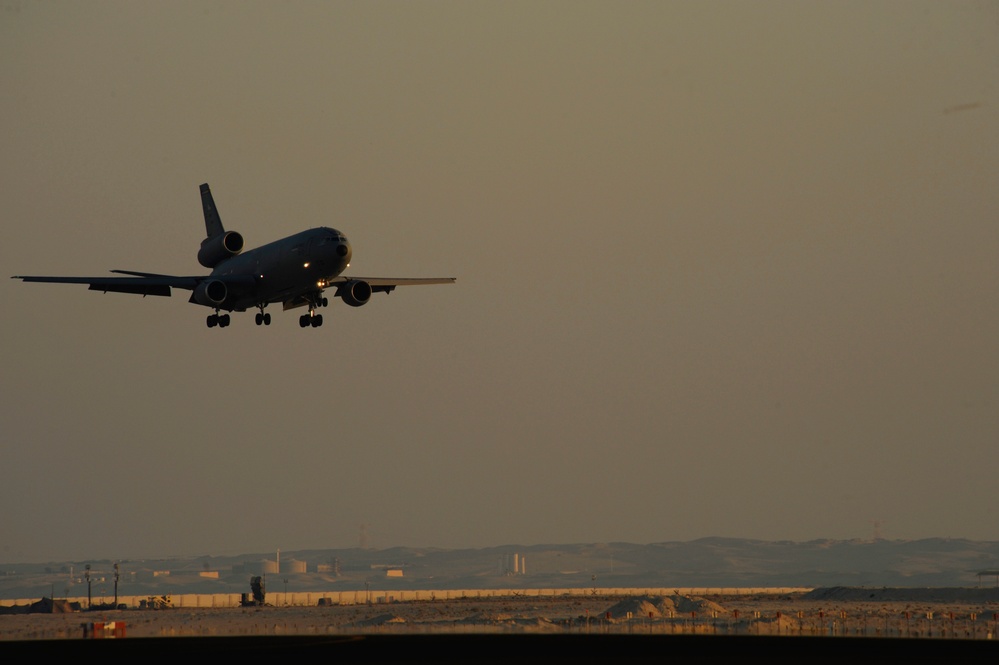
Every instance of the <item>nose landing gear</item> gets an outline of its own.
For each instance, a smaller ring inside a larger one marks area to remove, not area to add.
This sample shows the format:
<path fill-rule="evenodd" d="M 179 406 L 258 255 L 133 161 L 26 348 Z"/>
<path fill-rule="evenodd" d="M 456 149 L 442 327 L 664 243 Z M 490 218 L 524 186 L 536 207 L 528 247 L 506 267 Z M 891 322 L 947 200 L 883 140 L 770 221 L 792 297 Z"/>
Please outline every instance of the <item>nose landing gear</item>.
<path fill-rule="evenodd" d="M 266 306 L 262 304 L 258 306 L 261 311 L 255 315 L 255 321 L 257 326 L 264 325 L 269 326 L 271 322 L 271 315 L 268 313 L 264 313 L 264 306 Z"/>

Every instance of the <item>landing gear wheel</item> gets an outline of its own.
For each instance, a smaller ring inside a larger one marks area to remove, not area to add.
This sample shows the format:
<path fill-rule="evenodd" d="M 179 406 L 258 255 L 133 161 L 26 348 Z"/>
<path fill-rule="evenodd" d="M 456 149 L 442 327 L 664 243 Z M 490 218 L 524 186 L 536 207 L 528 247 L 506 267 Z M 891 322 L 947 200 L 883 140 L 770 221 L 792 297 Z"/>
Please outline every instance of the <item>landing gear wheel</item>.
<path fill-rule="evenodd" d="M 311 318 L 311 326 L 315 328 L 321 326 L 323 322 L 323 315 L 316 315 Z"/>
<path fill-rule="evenodd" d="M 222 315 L 218 317 L 218 323 L 219 327 L 228 327 L 230 323 L 230 315 L 226 314 L 227 315 Z"/>
<path fill-rule="evenodd" d="M 304 328 L 309 326 L 311 317 L 307 314 L 300 316 L 299 323 L 300 327 Z"/>
<path fill-rule="evenodd" d="M 219 324 L 219 319 L 218 315 L 212 314 L 214 315 L 208 315 L 206 323 L 208 328 L 212 328 Z"/>
<path fill-rule="evenodd" d="M 267 313 L 263 315 L 263 324 L 267 326 L 271 325 L 271 314 Z"/>

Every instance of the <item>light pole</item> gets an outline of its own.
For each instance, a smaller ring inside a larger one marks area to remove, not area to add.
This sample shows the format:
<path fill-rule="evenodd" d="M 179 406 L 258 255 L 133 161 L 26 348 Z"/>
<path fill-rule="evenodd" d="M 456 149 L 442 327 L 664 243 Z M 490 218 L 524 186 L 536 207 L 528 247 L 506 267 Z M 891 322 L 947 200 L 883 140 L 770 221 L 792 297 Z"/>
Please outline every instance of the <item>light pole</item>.
<path fill-rule="evenodd" d="M 88 610 L 91 606 L 91 579 L 90 572 L 91 568 L 90 564 L 86 564 L 85 569 L 85 577 L 87 581 L 88 589 Z"/>

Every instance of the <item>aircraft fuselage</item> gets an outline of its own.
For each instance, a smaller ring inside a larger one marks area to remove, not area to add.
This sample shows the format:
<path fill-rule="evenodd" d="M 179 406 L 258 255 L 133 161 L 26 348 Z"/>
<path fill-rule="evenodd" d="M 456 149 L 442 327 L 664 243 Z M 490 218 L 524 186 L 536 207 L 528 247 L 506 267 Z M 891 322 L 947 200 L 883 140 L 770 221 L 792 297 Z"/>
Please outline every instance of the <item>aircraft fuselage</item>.
<path fill-rule="evenodd" d="M 229 297 L 221 308 L 234 311 L 244 311 L 267 303 L 286 302 L 322 291 L 326 281 L 340 275 L 349 264 L 352 254 L 350 243 L 339 230 L 326 227 L 320 227 L 298 233 L 245 252 L 226 260 L 214 269 L 209 278 L 223 279 L 230 287 Z"/>

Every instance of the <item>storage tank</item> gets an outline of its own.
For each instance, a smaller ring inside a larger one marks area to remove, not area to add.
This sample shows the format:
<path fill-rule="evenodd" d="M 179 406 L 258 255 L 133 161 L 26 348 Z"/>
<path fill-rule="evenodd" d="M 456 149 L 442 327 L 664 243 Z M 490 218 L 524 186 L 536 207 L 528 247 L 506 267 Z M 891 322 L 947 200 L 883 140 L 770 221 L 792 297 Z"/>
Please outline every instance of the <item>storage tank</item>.
<path fill-rule="evenodd" d="M 306 573 L 307 571 L 307 565 L 305 561 L 292 559 L 288 560 L 282 561 L 280 565 L 280 572 L 285 574 Z"/>

